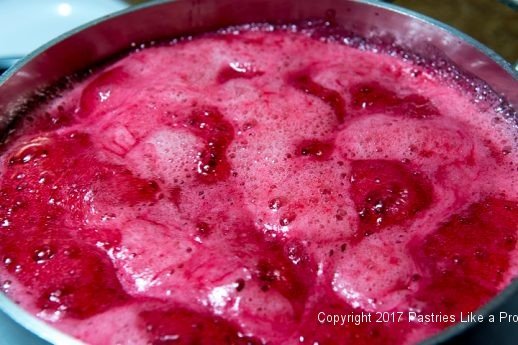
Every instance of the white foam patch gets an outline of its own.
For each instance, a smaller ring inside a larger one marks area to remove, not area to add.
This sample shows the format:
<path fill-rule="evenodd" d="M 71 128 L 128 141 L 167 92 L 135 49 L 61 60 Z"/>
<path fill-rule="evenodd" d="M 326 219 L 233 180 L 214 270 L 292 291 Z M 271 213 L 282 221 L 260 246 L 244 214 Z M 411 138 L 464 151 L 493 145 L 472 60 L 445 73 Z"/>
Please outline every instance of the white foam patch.
<path fill-rule="evenodd" d="M 138 319 L 138 314 L 142 307 L 132 304 L 112 309 L 83 321 L 66 319 L 55 324 L 58 328 L 71 334 L 84 342 L 89 343 L 94 339 L 98 344 L 138 344 L 147 337 L 145 327 L 141 326 L 142 321 Z"/>
<path fill-rule="evenodd" d="M 196 162 L 197 155 L 203 147 L 201 141 L 192 134 L 184 129 L 171 129 L 161 128 L 151 134 L 135 146 L 127 156 L 127 163 L 132 170 L 143 176 L 155 177 L 162 181 L 173 182 L 174 180 L 183 181 L 187 180 L 187 175 L 193 175 L 196 171 Z"/>
<path fill-rule="evenodd" d="M 379 237 L 367 241 L 363 241 L 357 246 L 349 248 L 345 257 L 337 260 L 333 281 L 333 289 L 355 308 L 359 307 L 370 312 L 395 310 L 401 306 L 412 292 L 410 278 L 417 270 L 414 263 L 408 258 L 409 254 L 401 244 L 403 236 Z"/>
<path fill-rule="evenodd" d="M 174 270 L 182 263 L 188 260 L 193 255 L 192 242 L 183 235 L 180 227 L 169 224 L 167 226 L 144 220 L 133 220 L 121 226 L 122 240 L 119 248 L 109 251 L 115 266 L 118 270 L 118 275 L 126 290 L 133 295 L 141 295 L 157 297 L 164 297 L 161 288 L 159 293 L 154 292 L 156 286 L 164 285 L 164 280 L 169 278 Z"/>

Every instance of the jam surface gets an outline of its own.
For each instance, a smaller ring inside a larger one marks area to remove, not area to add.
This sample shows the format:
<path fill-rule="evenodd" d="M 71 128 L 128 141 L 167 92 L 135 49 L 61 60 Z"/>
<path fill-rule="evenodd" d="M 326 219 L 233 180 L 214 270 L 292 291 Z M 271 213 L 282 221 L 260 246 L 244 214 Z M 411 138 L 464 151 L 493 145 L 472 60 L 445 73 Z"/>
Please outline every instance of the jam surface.
<path fill-rule="evenodd" d="M 458 72 L 439 73 L 433 64 L 385 52 L 380 47 L 333 35 L 320 28 L 258 26 L 240 27 L 136 51 L 100 69 L 49 102 L 24 115 L 0 149 L 0 285 L 6 294 L 21 306 L 65 332 L 91 344 L 414 344 L 460 321 L 461 313 L 474 312 L 517 277 L 518 188 L 515 127 L 497 110 L 501 100 L 479 81 L 456 83 Z M 333 324 L 334 315 L 351 319 Z M 424 321 L 415 316 L 438 316 Z M 351 317 L 365 315 L 358 323 Z"/>

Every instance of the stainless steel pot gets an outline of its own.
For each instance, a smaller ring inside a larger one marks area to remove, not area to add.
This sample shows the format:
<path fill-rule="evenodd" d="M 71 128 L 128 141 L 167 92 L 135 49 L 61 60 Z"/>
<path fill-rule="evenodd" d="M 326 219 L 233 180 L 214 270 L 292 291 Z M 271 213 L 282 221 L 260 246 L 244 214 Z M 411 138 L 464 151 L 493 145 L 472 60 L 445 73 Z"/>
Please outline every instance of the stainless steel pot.
<path fill-rule="evenodd" d="M 179 0 L 175 1 L 157 1 L 128 9 L 78 28 L 56 39 L 29 55 L 0 77 L 0 133 L 4 132 L 15 116 L 26 105 L 28 99 L 65 76 L 83 70 L 124 50 L 132 45 L 206 31 L 229 25 L 252 22 L 294 21 L 325 16 L 332 12 L 338 24 L 365 37 L 382 36 L 392 36 L 395 44 L 407 47 L 418 53 L 427 54 L 431 51 L 438 51 L 466 72 L 485 81 L 496 91 L 504 96 L 516 110 L 518 103 L 518 78 L 511 65 L 491 50 L 462 33 L 446 25 L 421 15 L 392 5 L 370 0 L 357 1 L 349 0 L 250 0 L 246 1 L 224 0 Z M 10 317 L 5 320 L 0 311 L 0 321 L 14 333 L 0 336 L 0 345 L 4 342 L 10 345 L 23 344 L 73 344 L 77 342 L 30 315 L 0 294 L 0 310 Z M 515 344 L 518 333 L 518 323 L 495 323 L 473 324 L 461 323 L 424 342 L 424 344 Z M 478 313 L 488 315 L 503 311 L 518 313 L 518 280 L 480 309 Z M 10 334 L 11 340 L 5 341 Z"/>

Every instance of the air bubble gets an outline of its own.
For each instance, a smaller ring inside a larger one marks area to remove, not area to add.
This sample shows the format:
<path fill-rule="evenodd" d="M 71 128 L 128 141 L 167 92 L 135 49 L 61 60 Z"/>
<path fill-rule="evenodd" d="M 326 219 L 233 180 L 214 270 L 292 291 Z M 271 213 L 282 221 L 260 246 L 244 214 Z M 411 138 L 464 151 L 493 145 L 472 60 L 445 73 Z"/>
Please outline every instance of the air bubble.
<path fill-rule="evenodd" d="M 36 263 L 41 264 L 46 262 L 54 257 L 55 253 L 51 247 L 47 246 L 42 246 L 44 247 L 38 249 L 34 251 L 33 259 Z"/>
<path fill-rule="evenodd" d="M 2 290 L 5 292 L 7 292 L 11 286 L 12 285 L 12 281 L 8 280 L 5 280 L 2 284 Z"/>
<path fill-rule="evenodd" d="M 295 220 L 296 216 L 294 213 L 291 212 L 283 215 L 282 215 L 279 222 L 281 226 L 287 226 Z"/>
<path fill-rule="evenodd" d="M 268 204 L 268 205 L 271 210 L 276 211 L 282 206 L 282 202 L 280 198 L 275 198 L 271 200 L 270 200 Z"/>

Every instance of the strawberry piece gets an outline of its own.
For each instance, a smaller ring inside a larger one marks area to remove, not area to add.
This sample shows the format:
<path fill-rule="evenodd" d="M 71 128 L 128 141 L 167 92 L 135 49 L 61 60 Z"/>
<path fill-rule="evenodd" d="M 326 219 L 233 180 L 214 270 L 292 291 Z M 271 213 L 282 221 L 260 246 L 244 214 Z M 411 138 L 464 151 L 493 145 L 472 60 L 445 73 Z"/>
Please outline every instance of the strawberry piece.
<path fill-rule="evenodd" d="M 409 166 L 398 161 L 384 160 L 356 160 L 351 163 L 351 196 L 354 202 L 360 218 L 359 230 L 361 234 L 367 236 L 387 226 L 401 224 L 411 219 L 421 212 L 427 209 L 432 204 L 432 187 L 428 181 L 414 169 Z"/>

